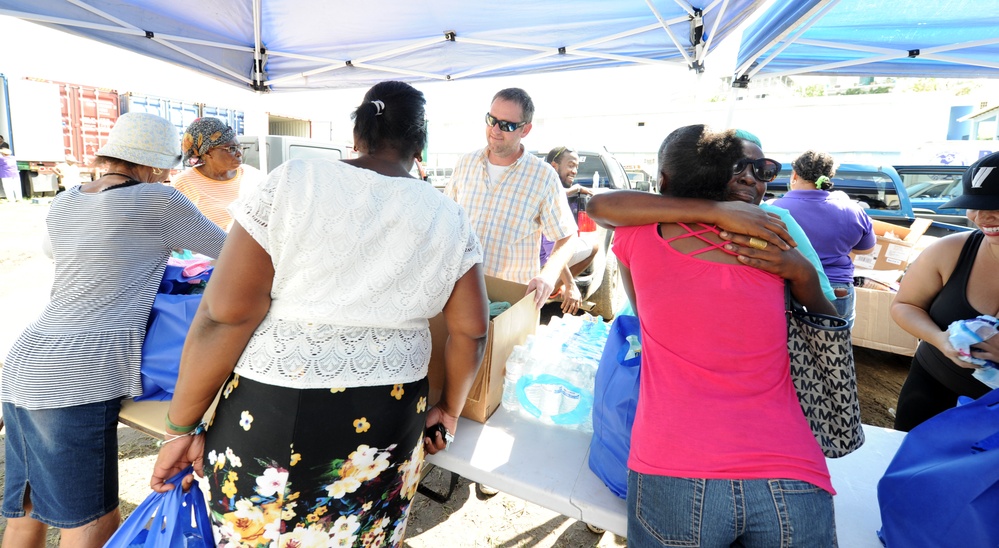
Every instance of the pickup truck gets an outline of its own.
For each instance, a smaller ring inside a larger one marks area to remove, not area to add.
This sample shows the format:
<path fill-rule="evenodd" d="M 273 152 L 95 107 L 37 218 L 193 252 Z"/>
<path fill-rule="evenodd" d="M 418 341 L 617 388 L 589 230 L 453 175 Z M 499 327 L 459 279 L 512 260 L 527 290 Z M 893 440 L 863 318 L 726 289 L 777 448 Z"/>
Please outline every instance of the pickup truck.
<path fill-rule="evenodd" d="M 899 173 L 894 167 L 859 164 L 842 164 L 837 169 L 836 175 L 832 179 L 834 184 L 833 191 L 843 191 L 852 199 L 863 205 L 871 218 L 905 226 L 909 226 L 917 217 L 930 219 L 933 223 L 926 233 L 932 236 L 941 236 L 957 231 L 965 231 L 971 228 L 970 222 L 965 216 L 942 214 L 927 210 L 916 210 Z M 791 161 L 781 162 L 784 167 L 776 180 L 768 184 L 764 200 L 768 200 L 782 196 L 787 192 L 791 169 Z"/>
<path fill-rule="evenodd" d="M 626 298 L 620 284 L 616 259 L 613 254 L 606 251 L 610 249 L 613 232 L 594 224 L 594 231 L 580 232 L 580 238 L 589 243 L 599 243 L 598 252 L 593 261 L 575 280 L 582 294 L 583 308 L 594 315 L 598 315 L 609 321 L 624 304 Z M 613 189 L 634 189 L 633 185 L 621 163 L 610 152 L 594 149 L 582 149 L 576 151 L 580 159 L 575 184 L 592 189 L 595 194 Z M 579 209 L 578 224 L 585 213 L 585 198 Z M 543 160 L 546 156 L 547 151 L 534 153 Z"/>

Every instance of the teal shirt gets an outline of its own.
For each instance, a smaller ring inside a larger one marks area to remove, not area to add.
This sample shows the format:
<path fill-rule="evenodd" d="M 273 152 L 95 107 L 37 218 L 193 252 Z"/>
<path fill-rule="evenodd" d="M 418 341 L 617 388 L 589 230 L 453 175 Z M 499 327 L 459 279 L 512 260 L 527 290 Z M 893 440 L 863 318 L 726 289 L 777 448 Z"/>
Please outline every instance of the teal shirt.
<path fill-rule="evenodd" d="M 794 239 L 797 244 L 797 250 L 803 254 L 814 266 L 819 276 L 821 289 L 826 298 L 832 302 L 836 300 L 835 294 L 825 273 L 820 260 L 817 254 L 806 235 L 800 226 L 792 217 L 788 211 L 782 208 L 768 204 L 764 202 L 759 205 L 764 211 L 777 214 L 786 225 L 789 235 Z"/>

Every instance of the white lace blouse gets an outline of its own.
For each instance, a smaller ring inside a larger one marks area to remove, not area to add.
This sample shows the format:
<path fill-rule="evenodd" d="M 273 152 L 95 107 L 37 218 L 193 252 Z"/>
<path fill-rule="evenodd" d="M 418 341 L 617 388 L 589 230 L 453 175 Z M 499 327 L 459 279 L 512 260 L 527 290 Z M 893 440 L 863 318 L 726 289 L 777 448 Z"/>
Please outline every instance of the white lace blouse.
<path fill-rule="evenodd" d="M 275 269 L 270 310 L 251 338 L 237 364 L 235 372 L 260 382 L 292 388 L 328 388 L 370 386 L 413 382 L 426 376 L 431 350 L 428 319 L 441 312 L 457 280 L 482 259 L 482 249 L 462 208 L 430 185 L 417 179 L 388 177 L 338 161 L 324 160 L 292 160 L 278 167 L 259 188 L 233 203 L 229 209 L 234 219 L 269 253 Z"/>

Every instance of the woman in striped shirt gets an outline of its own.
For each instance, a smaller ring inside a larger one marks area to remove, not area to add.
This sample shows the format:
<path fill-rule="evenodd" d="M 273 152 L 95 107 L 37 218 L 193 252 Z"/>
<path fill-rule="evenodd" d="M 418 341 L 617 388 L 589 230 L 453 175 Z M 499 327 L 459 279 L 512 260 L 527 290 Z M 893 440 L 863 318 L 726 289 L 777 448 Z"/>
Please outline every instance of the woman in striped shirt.
<path fill-rule="evenodd" d="M 141 394 L 140 355 L 149 313 L 172 248 L 184 248 L 217 258 L 226 233 L 202 215 L 189 199 L 163 183 L 180 158 L 179 137 L 169 121 L 149 113 L 122 114 L 97 156 L 109 171 L 101 178 L 67 190 L 54 198 L 47 219 L 47 235 L 56 267 L 50 301 L 39 318 L 28 326 L 13 345 L 5 363 L 0 392 L 7 429 L 3 516 L 9 519 L 2 546 L 43 547 L 48 526 L 60 527 L 63 546 L 102 546 L 119 525 L 116 426 L 121 399 Z"/>

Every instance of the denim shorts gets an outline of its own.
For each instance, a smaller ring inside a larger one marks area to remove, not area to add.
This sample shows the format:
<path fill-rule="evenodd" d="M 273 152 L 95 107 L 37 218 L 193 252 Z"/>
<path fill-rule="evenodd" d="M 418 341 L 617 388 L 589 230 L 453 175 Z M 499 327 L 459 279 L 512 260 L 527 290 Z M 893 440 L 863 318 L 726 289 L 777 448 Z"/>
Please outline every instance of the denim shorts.
<path fill-rule="evenodd" d="M 658 547 L 676 547 L 699 548 L 741 546 L 752 548 L 796 547 L 825 548 L 837 546 L 832 494 L 804 481 L 785 479 L 730 480 L 681 478 L 641 474 L 630 470 L 628 484 L 628 545 L 635 548 Z"/>
<path fill-rule="evenodd" d="M 6 432 L 5 456 L 6 460 L 2 515 L 7 518 L 25 517 L 24 497 L 29 496 L 31 503 L 30 517 L 50 526 L 66 529 L 80 527 L 118 508 L 118 471 L 117 424 L 121 401 L 115 400 L 55 409 L 25 410 L 5 401 L 2 406 Z"/>
<path fill-rule="evenodd" d="M 852 283 L 830 283 L 832 289 L 846 289 L 848 292 L 846 296 L 837 298 L 833 302 L 838 314 L 843 318 L 847 320 L 851 330 L 855 321 L 855 289 Z"/>

